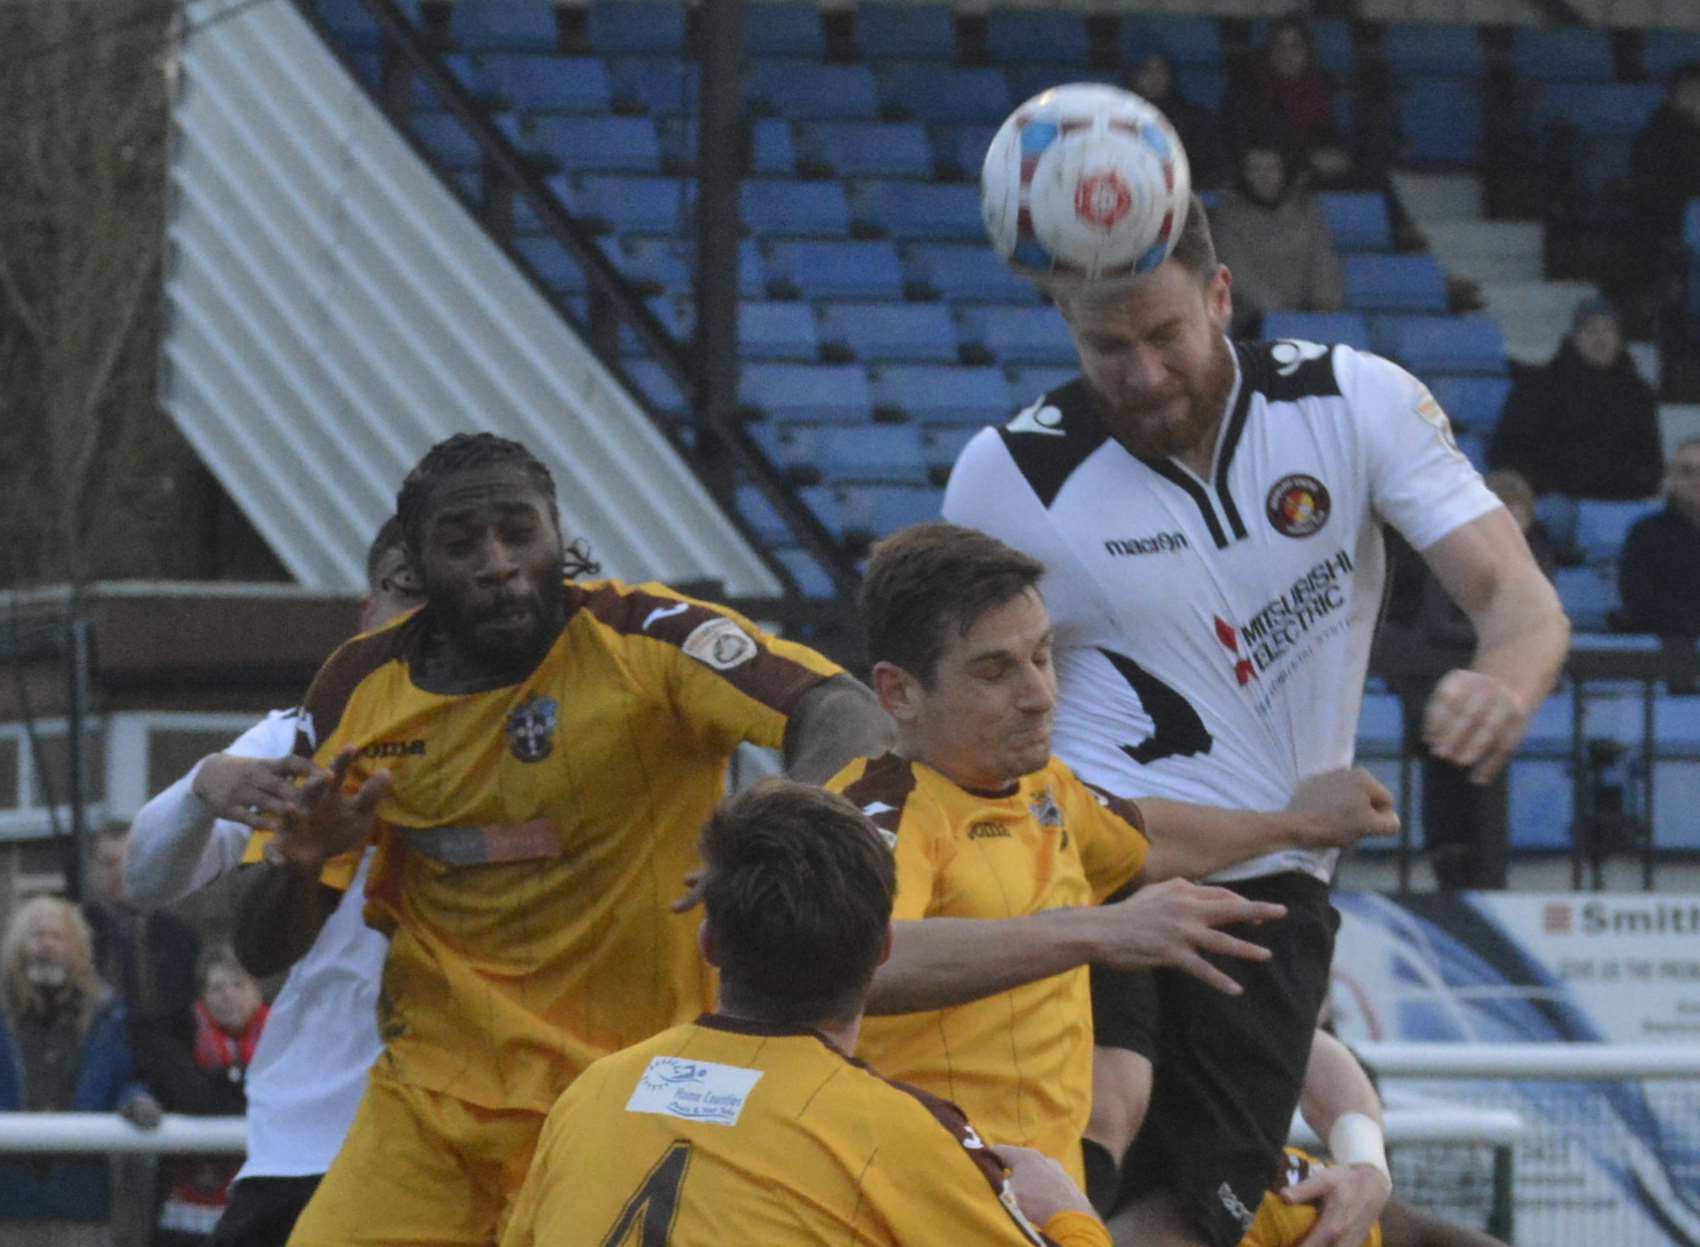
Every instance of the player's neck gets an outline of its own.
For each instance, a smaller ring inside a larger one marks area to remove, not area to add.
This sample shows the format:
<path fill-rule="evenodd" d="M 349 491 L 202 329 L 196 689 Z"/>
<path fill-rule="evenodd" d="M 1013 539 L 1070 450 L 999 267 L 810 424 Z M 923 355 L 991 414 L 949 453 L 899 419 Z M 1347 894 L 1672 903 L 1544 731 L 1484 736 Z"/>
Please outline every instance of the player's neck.
<path fill-rule="evenodd" d="M 1020 777 L 1003 777 L 981 774 L 952 764 L 950 760 L 936 756 L 899 725 L 899 742 L 894 750 L 897 755 L 910 761 L 926 766 L 960 788 L 982 795 L 999 795 L 1018 787 Z"/>

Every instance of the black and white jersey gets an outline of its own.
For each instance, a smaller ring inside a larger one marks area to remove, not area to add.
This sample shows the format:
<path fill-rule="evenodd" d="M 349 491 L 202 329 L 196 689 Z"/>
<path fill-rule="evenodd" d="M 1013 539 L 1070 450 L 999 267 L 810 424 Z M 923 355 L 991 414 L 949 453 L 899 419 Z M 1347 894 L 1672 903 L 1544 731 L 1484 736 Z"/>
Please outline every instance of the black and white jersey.
<path fill-rule="evenodd" d="M 1105 433 L 1083 379 L 1041 397 L 1004 427 L 984 430 L 962 451 L 943 503 L 946 519 L 989 532 L 1048 565 L 1042 588 L 1056 624 L 1060 688 L 1055 750 L 1087 781 L 1129 796 L 1153 795 L 1239 808 L 1279 809 L 1302 777 L 1351 763 L 1368 655 L 1386 578 L 1381 523 L 1390 523 L 1419 551 L 1500 504 L 1454 442 L 1447 419 L 1424 385 L 1390 361 L 1343 346 L 1284 341 L 1234 344 L 1238 373 L 1207 480 L 1173 460 L 1137 458 Z M 1337 853 L 1292 851 L 1254 859 L 1216 875 L 1225 881 L 1296 869 L 1329 879 Z"/>

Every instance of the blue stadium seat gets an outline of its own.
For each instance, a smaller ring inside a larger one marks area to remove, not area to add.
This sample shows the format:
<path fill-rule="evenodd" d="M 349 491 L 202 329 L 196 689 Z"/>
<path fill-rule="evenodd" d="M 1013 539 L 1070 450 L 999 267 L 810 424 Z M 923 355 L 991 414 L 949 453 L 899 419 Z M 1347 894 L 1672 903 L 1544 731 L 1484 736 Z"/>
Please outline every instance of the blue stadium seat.
<path fill-rule="evenodd" d="M 1384 691 L 1366 691 L 1361 710 L 1356 736 L 1358 751 L 1386 755 L 1397 755 L 1402 751 L 1404 737 L 1403 704 L 1399 695 Z"/>
<path fill-rule="evenodd" d="M 762 118 L 754 122 L 752 133 L 752 173 L 766 175 L 789 175 L 795 172 L 796 156 L 790 123 L 780 119 Z M 698 137 L 697 119 L 693 118 L 671 118 L 661 121 L 658 127 L 663 152 L 668 163 L 680 168 L 695 168 Z"/>
<path fill-rule="evenodd" d="M 1120 82 L 1120 75 L 1112 71 L 1089 68 L 1083 62 L 1070 65 L 1042 63 L 1011 64 L 1006 71 L 1011 98 L 1018 104 L 1048 89 L 1070 83 L 1097 83 L 1116 85 Z"/>
<path fill-rule="evenodd" d="M 763 60 L 754 66 L 746 84 L 747 99 L 751 102 L 792 120 L 875 120 L 880 110 L 878 87 L 872 70 L 867 64 L 828 64 L 791 60 L 783 61 Z"/>
<path fill-rule="evenodd" d="M 825 42 L 821 22 L 821 8 L 813 3 L 774 3 L 762 5 L 759 9 L 746 10 L 745 31 L 745 48 L 754 56 L 806 57 L 818 60 L 825 55 Z"/>
<path fill-rule="evenodd" d="M 1593 82 L 1555 82 L 1543 86 L 1534 114 L 1537 124 L 1562 122 L 1574 127 L 1579 135 L 1586 138 L 1608 138 L 1622 140 L 1621 146 L 1627 149 L 1628 142 L 1645 124 L 1664 99 L 1664 89 L 1656 84 Z"/>
<path fill-rule="evenodd" d="M 886 365 L 872 369 L 872 384 L 876 404 L 882 409 L 905 413 L 911 420 L 929 424 L 951 424 L 977 426 L 1005 421 L 1015 411 L 1008 381 L 1001 368 L 936 365 Z"/>
<path fill-rule="evenodd" d="M 453 42 L 464 51 L 500 50 L 543 52 L 558 51 L 558 30 L 552 0 L 459 0 L 451 8 L 450 29 Z"/>
<path fill-rule="evenodd" d="M 814 315 L 808 304 L 794 301 L 763 301 L 742 301 L 739 314 L 739 352 L 742 359 L 814 361 L 819 357 L 819 339 Z"/>
<path fill-rule="evenodd" d="M 926 122 L 1000 124 L 1013 107 L 1004 73 L 996 68 L 962 68 L 923 63 L 892 63 L 878 67 L 884 106 Z"/>
<path fill-rule="evenodd" d="M 915 60 L 952 61 L 956 55 L 955 16 L 949 5 L 861 4 L 855 8 L 855 40 L 862 57 L 870 61 L 889 60 Z"/>
<path fill-rule="evenodd" d="M 1574 81 L 1609 82 L 1616 76 L 1611 37 L 1607 30 L 1582 26 L 1515 27 L 1511 34 L 1511 62 L 1519 77 L 1544 81 L 1570 80 Z"/>
<path fill-rule="evenodd" d="M 1449 78 L 1422 78 L 1407 83 L 1401 91 L 1398 108 L 1400 124 L 1409 142 L 1408 160 L 1415 164 L 1473 165 L 1478 161 L 1484 121 L 1484 107 L 1476 80 Z"/>
<path fill-rule="evenodd" d="M 678 58 L 656 57 L 623 57 L 608 59 L 606 63 L 613 99 L 625 110 L 641 110 L 659 116 L 695 113 L 700 107 L 700 70 L 694 63 Z"/>
<path fill-rule="evenodd" d="M 906 251 L 913 277 L 947 299 L 1034 305 L 1040 302 L 1039 292 L 1034 285 L 1018 275 L 985 245 L 931 244 L 911 244 Z"/>
<path fill-rule="evenodd" d="M 1450 26 L 1419 22 L 1394 22 L 1383 28 L 1381 43 L 1382 53 L 1391 69 L 1400 77 L 1419 77 L 1429 75 L 1448 75 L 1479 79 L 1485 71 L 1486 61 L 1476 26 Z"/>
<path fill-rule="evenodd" d="M 660 146 L 655 124 L 647 117 L 615 116 L 586 117 L 544 115 L 533 118 L 526 128 L 531 140 L 574 172 L 613 172 L 660 173 L 662 164 Z"/>
<path fill-rule="evenodd" d="M 1638 520 L 1660 509 L 1660 499 L 1655 499 L 1616 501 L 1583 499 L 1578 502 L 1575 541 L 1590 560 L 1601 561 L 1618 559 L 1629 531 Z"/>
<path fill-rule="evenodd" d="M 1363 315 L 1351 312 L 1298 312 L 1284 311 L 1265 314 L 1261 336 L 1270 340 L 1289 339 L 1327 344 L 1342 343 L 1363 350 L 1372 350 L 1370 328 Z"/>
<path fill-rule="evenodd" d="M 904 277 L 894 247 L 889 242 L 875 241 L 830 242 L 797 241 L 774 243 L 768 253 L 770 279 L 793 284 L 806 298 L 879 298 L 898 300 L 903 296 Z"/>
<path fill-rule="evenodd" d="M 1131 63 L 1132 56 L 1148 50 L 1154 45 L 1164 51 L 1177 66 L 1223 66 L 1226 59 L 1216 19 L 1207 16 L 1140 14 L 1126 21 L 1124 28 L 1124 64 Z"/>
<path fill-rule="evenodd" d="M 928 127 L 936 162 L 942 168 L 953 168 L 959 171 L 977 187 L 983 162 L 998 127 L 991 124 L 941 124 Z"/>
<path fill-rule="evenodd" d="M 606 222 L 620 233 L 688 233 L 693 227 L 697 196 L 697 182 L 690 178 L 611 175 L 585 175 L 577 181 L 575 195 L 570 207 Z"/>
<path fill-rule="evenodd" d="M 935 479 L 944 479 L 969 441 L 980 432 L 982 426 L 971 424 L 931 424 L 923 427 L 923 452 L 929 470 Z"/>
<path fill-rule="evenodd" d="M 476 168 L 482 164 L 482 149 L 477 140 L 458 118 L 445 111 L 414 111 L 406 125 L 429 154 L 433 161 L 445 169 L 452 170 Z"/>
<path fill-rule="evenodd" d="M 568 211 L 576 215 L 586 211 L 580 192 L 566 175 L 556 174 L 545 179 L 545 185 Z M 514 201 L 513 229 L 516 234 L 543 232 L 545 227 L 528 198 L 519 194 Z"/>
<path fill-rule="evenodd" d="M 831 576 L 814 557 L 801 548 L 793 547 L 781 547 L 772 551 L 796 581 L 800 592 L 806 597 L 812 599 L 830 599 L 838 596 L 838 590 Z"/>
<path fill-rule="evenodd" d="M 695 251 L 688 240 L 672 237 L 632 237 L 625 240 L 620 252 L 619 267 L 632 279 L 653 284 L 668 292 L 678 293 L 691 290 Z M 740 242 L 740 293 L 747 298 L 760 298 L 764 295 L 767 276 L 765 267 L 754 239 Z"/>
<path fill-rule="evenodd" d="M 835 181 L 801 181 L 786 179 L 750 178 L 741 185 L 741 211 L 745 224 L 759 236 L 788 236 L 847 237 L 850 231 L 851 209 L 842 183 Z"/>
<path fill-rule="evenodd" d="M 1327 192 L 1321 196 L 1322 209 L 1335 245 L 1341 251 L 1387 251 L 1393 247 L 1386 197 L 1378 192 Z"/>
<path fill-rule="evenodd" d="M 1083 63 L 1088 59 L 1089 47 L 1084 15 L 1078 12 L 1035 10 L 992 12 L 987 19 L 986 47 L 991 63 L 1001 65 L 1023 62 Z"/>
<path fill-rule="evenodd" d="M 778 423 L 863 424 L 872 421 L 873 403 L 865 372 L 857 365 L 754 362 L 741 369 L 739 402 L 762 411 L 768 419 Z"/>
<path fill-rule="evenodd" d="M 476 99 L 492 99 L 505 94 L 487 65 L 492 54 L 447 53 L 442 59 L 466 92 Z M 421 75 L 413 75 L 412 103 L 414 108 L 430 110 L 446 106 L 440 92 Z"/>
<path fill-rule="evenodd" d="M 1571 754 L 1574 725 L 1573 717 L 1575 706 L 1573 690 L 1567 684 L 1557 689 L 1538 706 L 1531 718 L 1521 749 L 1530 754 L 1555 754 L 1567 757 Z"/>
<path fill-rule="evenodd" d="M 1184 97 L 1189 101 L 1217 113 L 1221 111 L 1226 97 L 1229 75 L 1223 71 L 1205 67 L 1179 67 L 1175 75 L 1176 81 Z"/>
<path fill-rule="evenodd" d="M 940 303 L 855 302 L 827 304 L 821 309 L 819 331 L 822 342 L 844 346 L 865 362 L 954 362 L 958 357 L 956 330 L 948 307 Z"/>
<path fill-rule="evenodd" d="M 1031 403 L 1040 396 L 1047 394 L 1069 383 L 1079 375 L 1078 363 L 1074 362 L 1068 365 L 1023 366 L 1010 369 L 1010 391 L 1015 401 L 1013 408 L 996 422 L 1002 423 L 1018 409 Z"/>
<path fill-rule="evenodd" d="M 316 7 L 321 21 L 340 46 L 353 50 L 374 50 L 385 46 L 382 28 L 361 0 L 318 0 Z M 420 23 L 419 0 L 399 0 L 398 6 L 406 17 L 417 27 Z"/>
<path fill-rule="evenodd" d="M 815 462 L 829 481 L 856 481 L 922 485 L 930 484 L 920 428 L 914 425 L 869 425 L 823 429 L 815 439 L 814 450 Z"/>
<path fill-rule="evenodd" d="M 794 128 L 799 157 L 817 165 L 835 170 L 841 176 L 888 176 L 928 178 L 934 173 L 932 150 L 925 128 L 919 122 L 801 122 Z"/>
<path fill-rule="evenodd" d="M 745 431 L 774 465 L 786 470 L 807 472 L 812 479 L 819 479 L 819 466 L 815 448 L 818 439 L 828 426 L 783 425 L 756 422 L 745 425 Z"/>
<path fill-rule="evenodd" d="M 734 500 L 735 507 L 761 543 L 768 546 L 783 546 L 796 539 L 775 505 L 755 485 L 742 485 L 737 488 Z M 761 444 L 763 440 L 757 435 L 757 426 L 752 426 L 749 433 Z"/>
<path fill-rule="evenodd" d="M 1655 740 L 1660 751 L 1700 754 L 1700 696 L 1661 693 L 1655 698 L 1654 711 Z"/>
<path fill-rule="evenodd" d="M 385 57 L 381 51 L 373 50 L 352 50 L 347 52 L 347 62 L 355 78 L 372 92 L 377 92 L 382 86 L 384 73 Z"/>
<path fill-rule="evenodd" d="M 1486 316 L 1385 315 L 1371 318 L 1371 330 L 1377 351 L 1393 358 L 1420 377 L 1435 373 L 1503 375 L 1509 371 L 1504 334 L 1497 322 Z"/>
<path fill-rule="evenodd" d="M 686 12 L 683 4 L 663 3 L 640 3 L 633 0 L 597 0 L 589 6 L 586 21 L 586 31 L 591 47 L 601 55 L 651 55 L 677 53 L 684 49 L 686 34 Z"/>
<path fill-rule="evenodd" d="M 985 236 L 977 187 L 971 184 L 876 180 L 851 183 L 849 194 L 851 215 L 855 222 L 880 229 L 895 240 L 953 240 L 982 243 Z"/>
<path fill-rule="evenodd" d="M 1569 763 L 1560 760 L 1519 757 L 1513 760 L 1509 770 L 1509 825 L 1511 845 L 1514 850 L 1565 850 L 1570 849 L 1574 799 Z"/>
<path fill-rule="evenodd" d="M 1608 627 L 1608 614 L 1619 606 L 1615 574 L 1605 568 L 1586 566 L 1558 569 L 1553 577 L 1560 599 L 1575 629 L 1582 631 L 1603 631 Z"/>
<path fill-rule="evenodd" d="M 1432 394 L 1458 430 L 1482 434 L 1495 428 L 1512 384 L 1508 377 L 1492 376 L 1437 376 L 1426 379 Z"/>
<path fill-rule="evenodd" d="M 1073 362 L 1077 357 L 1072 338 L 1061 317 L 1054 310 L 999 306 L 966 306 L 961 309 L 962 340 L 985 348 L 1006 364 L 1035 363 L 1064 365 Z"/>
<path fill-rule="evenodd" d="M 883 537 L 901 528 L 939 518 L 944 491 L 935 488 L 891 485 L 885 486 L 863 485 L 842 487 L 836 491 L 844 530 L 850 533 Z"/>
<path fill-rule="evenodd" d="M 636 393 L 659 412 L 678 418 L 687 417 L 691 404 L 677 384 L 657 360 L 643 358 L 620 360 L 620 366 L 630 380 Z"/>
<path fill-rule="evenodd" d="M 1662 84 L 1675 69 L 1691 60 L 1700 60 L 1700 31 L 1686 32 L 1662 30 L 1646 40 L 1642 50 L 1642 65 L 1649 79 Z"/>
<path fill-rule="evenodd" d="M 1654 763 L 1654 785 L 1652 826 L 1653 842 L 1656 847 L 1692 851 L 1700 848 L 1700 760 L 1659 760 Z"/>
<path fill-rule="evenodd" d="M 1349 307 L 1362 311 L 1445 312 L 1448 308 L 1444 272 L 1431 254 L 1387 255 L 1372 253 L 1352 253 L 1343 257 L 1346 296 Z"/>
<path fill-rule="evenodd" d="M 825 486 L 815 486 L 799 490 L 799 495 L 814 513 L 819 521 L 834 535 L 843 537 L 844 523 L 838 488 Z"/>
<path fill-rule="evenodd" d="M 590 283 L 582 268 L 553 237 L 525 236 L 514 239 L 514 247 L 536 272 L 545 285 L 556 292 L 568 294 L 583 294 L 589 291 Z"/>
<path fill-rule="evenodd" d="M 609 77 L 601 61 L 595 58 L 569 58 L 531 54 L 490 52 L 475 58 L 485 86 L 519 110 L 540 109 L 574 113 L 605 114 L 612 110 L 612 94 Z"/>

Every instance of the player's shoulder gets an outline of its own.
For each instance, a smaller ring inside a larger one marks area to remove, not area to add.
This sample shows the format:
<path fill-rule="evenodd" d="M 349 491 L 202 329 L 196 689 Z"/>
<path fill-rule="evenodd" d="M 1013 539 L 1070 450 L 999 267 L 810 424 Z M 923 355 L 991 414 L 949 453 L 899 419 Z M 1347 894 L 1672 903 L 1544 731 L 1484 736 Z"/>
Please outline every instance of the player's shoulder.
<path fill-rule="evenodd" d="M 914 812 L 920 800 L 917 794 L 919 774 L 913 761 L 889 752 L 880 756 L 858 759 L 849 764 L 827 783 L 827 787 L 842 794 L 873 822 L 889 845 L 894 846 L 906 816 Z"/>
<path fill-rule="evenodd" d="M 383 628 L 358 635 L 339 646 L 321 667 L 298 714 L 297 725 L 307 739 L 322 743 L 341 720 L 346 709 L 367 682 L 394 665 L 414 661 L 418 656 L 424 634 L 424 612 L 413 612 Z"/>
<path fill-rule="evenodd" d="M 582 618 L 622 642 L 645 640 L 659 642 L 694 657 L 716 656 L 730 665 L 754 655 L 758 647 L 755 626 L 733 611 L 657 582 L 631 583 L 610 579 L 569 583 L 569 609 L 573 618 Z"/>
<path fill-rule="evenodd" d="M 960 461 L 970 470 L 990 456 L 1006 457 L 1043 506 L 1049 507 L 1067 480 L 1108 438 L 1084 378 L 1077 377 L 1036 397 L 1004 424 L 985 430 L 972 441 Z"/>
<path fill-rule="evenodd" d="M 1235 343 L 1245 388 L 1272 403 L 1304 404 L 1305 400 L 1345 399 L 1349 401 L 1380 397 L 1378 391 L 1393 392 L 1418 384 L 1405 370 L 1384 357 L 1343 344 L 1328 344 L 1285 339 L 1269 341 L 1241 341 Z"/>

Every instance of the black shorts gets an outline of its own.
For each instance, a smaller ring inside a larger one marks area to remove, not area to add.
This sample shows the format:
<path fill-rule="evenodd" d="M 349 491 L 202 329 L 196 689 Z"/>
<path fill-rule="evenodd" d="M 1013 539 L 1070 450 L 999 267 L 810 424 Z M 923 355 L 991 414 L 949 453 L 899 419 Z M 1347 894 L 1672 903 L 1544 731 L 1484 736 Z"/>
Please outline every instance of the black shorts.
<path fill-rule="evenodd" d="M 315 1192 L 322 1175 L 295 1177 L 250 1177 L 239 1180 L 231 1187 L 230 1199 L 208 1242 L 209 1247 L 284 1247 L 300 1214 Z"/>
<path fill-rule="evenodd" d="M 1235 1247 L 1276 1175 L 1298 1101 L 1319 1012 L 1326 997 L 1338 914 L 1330 904 L 1328 885 L 1307 875 L 1289 873 L 1223 884 L 1250 899 L 1286 904 L 1289 916 L 1277 923 L 1223 929 L 1270 949 L 1273 957 L 1262 963 L 1217 958 L 1212 960 L 1244 988 L 1243 996 L 1230 997 L 1179 971 L 1124 972 L 1092 970 L 1096 1043 L 1129 1048 L 1153 1061 L 1154 1075 L 1151 1104 L 1143 1128 L 1123 1163 L 1119 1205 L 1159 1188 L 1170 1190 L 1188 1220 L 1215 1247 Z"/>

